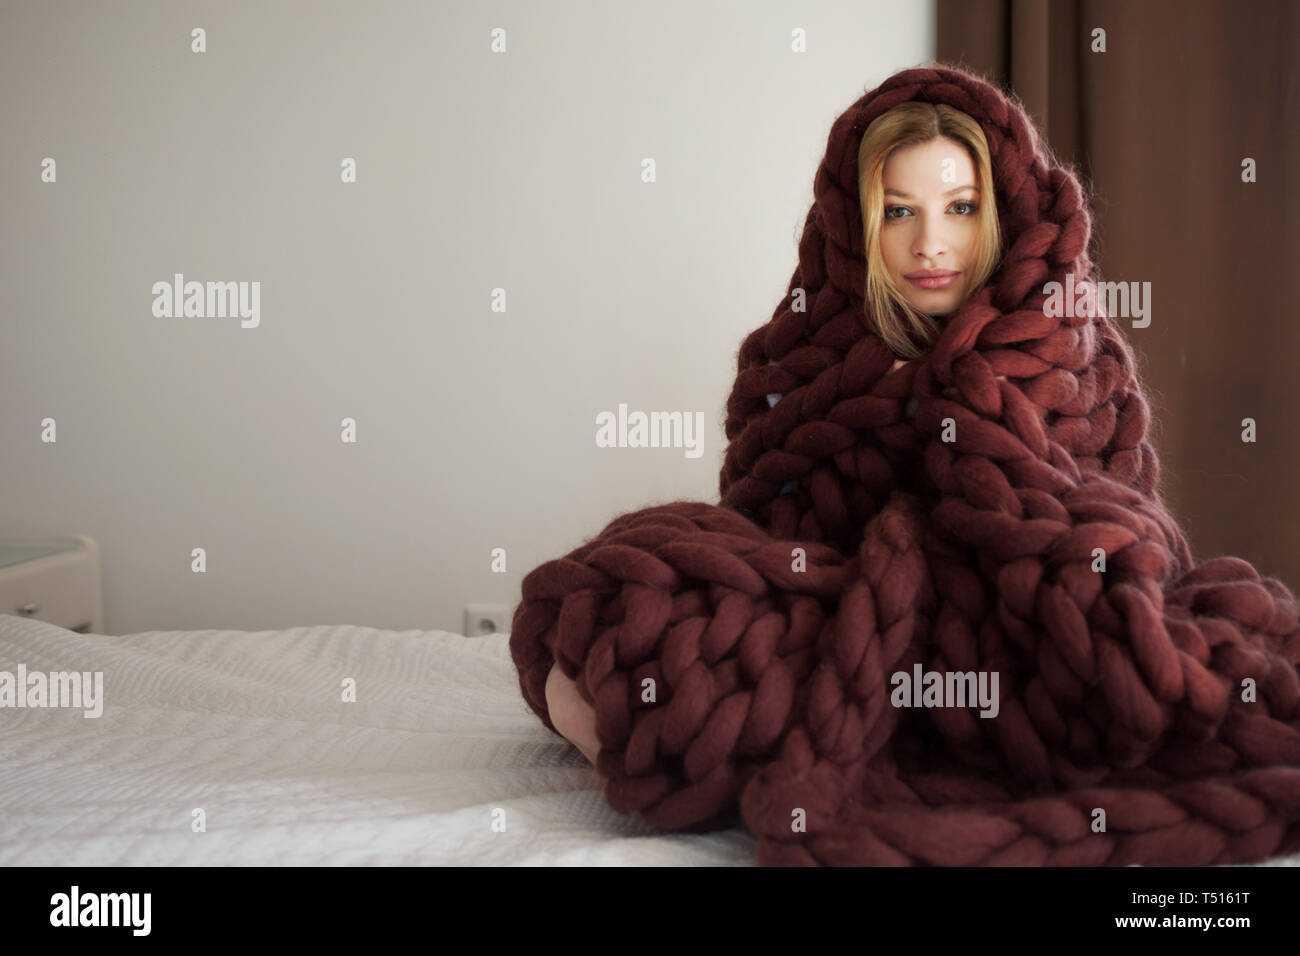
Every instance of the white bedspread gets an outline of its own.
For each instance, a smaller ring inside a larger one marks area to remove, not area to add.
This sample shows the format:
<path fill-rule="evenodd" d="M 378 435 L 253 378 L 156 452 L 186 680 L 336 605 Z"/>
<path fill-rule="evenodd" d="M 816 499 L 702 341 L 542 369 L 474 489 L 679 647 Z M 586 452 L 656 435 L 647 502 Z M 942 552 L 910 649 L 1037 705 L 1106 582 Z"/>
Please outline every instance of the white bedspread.
<path fill-rule="evenodd" d="M 544 728 L 522 701 L 505 634 L 474 638 L 443 631 L 387 631 L 352 625 L 299 627 L 278 631 L 147 632 L 122 636 L 83 635 L 41 622 L 0 613 L 0 672 L 103 672 L 103 716 L 68 708 L 0 708 L 0 865 L 753 865 L 757 842 L 745 828 L 691 835 L 665 833 L 608 808 L 601 779 L 576 749 Z M 356 703 L 341 701 L 344 678 L 355 679 Z M 1300 853 L 1258 865 L 1300 865 Z M 207 830 L 195 833 L 193 811 L 202 808 Z"/>
<path fill-rule="evenodd" d="M 103 715 L 88 719 L 81 709 L 0 707 L 0 865 L 753 865 L 756 841 L 744 828 L 697 835 L 668 834 L 611 810 L 603 800 L 601 779 L 577 750 L 543 727 L 522 701 L 504 634 L 475 638 L 442 631 L 387 631 L 357 626 L 315 626 L 276 631 L 147 632 L 123 636 L 84 635 L 38 621 L 0 614 L 0 672 L 103 671 Z M 356 703 L 341 702 L 343 680 L 356 681 Z M 191 829 L 197 807 L 205 812 L 206 832 Z"/>

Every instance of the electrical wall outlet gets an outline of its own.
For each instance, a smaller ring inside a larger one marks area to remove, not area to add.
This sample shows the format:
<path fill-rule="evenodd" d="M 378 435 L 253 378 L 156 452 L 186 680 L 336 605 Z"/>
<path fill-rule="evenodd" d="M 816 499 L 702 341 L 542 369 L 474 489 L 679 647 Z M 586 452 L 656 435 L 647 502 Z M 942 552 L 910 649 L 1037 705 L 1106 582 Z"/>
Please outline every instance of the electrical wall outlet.
<path fill-rule="evenodd" d="M 464 613 L 464 635 L 469 636 L 481 636 L 497 633 L 508 633 L 508 608 L 502 605 L 484 604 L 472 604 L 466 606 Z"/>

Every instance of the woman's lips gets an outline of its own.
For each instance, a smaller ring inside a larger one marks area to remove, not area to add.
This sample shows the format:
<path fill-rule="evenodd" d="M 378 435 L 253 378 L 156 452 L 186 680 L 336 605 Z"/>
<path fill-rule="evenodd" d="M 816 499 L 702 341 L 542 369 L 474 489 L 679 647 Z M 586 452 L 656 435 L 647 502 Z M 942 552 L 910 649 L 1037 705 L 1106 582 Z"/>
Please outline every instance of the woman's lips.
<path fill-rule="evenodd" d="M 908 281 L 922 289 L 931 290 L 936 290 L 945 288 L 954 282 L 957 278 L 959 274 L 956 273 L 945 276 L 939 277 L 927 277 L 909 278 Z"/>

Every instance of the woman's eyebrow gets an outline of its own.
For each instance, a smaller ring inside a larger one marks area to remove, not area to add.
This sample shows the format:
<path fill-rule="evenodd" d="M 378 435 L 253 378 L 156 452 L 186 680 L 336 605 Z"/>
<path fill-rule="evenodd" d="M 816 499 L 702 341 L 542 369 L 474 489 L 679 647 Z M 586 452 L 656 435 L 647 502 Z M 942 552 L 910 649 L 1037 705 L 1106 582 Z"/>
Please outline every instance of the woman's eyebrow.
<path fill-rule="evenodd" d="M 885 195 L 892 195 L 907 199 L 913 198 L 910 194 L 894 189 L 885 189 Z M 973 189 L 978 191 L 977 187 L 968 183 L 967 185 L 957 187 L 944 193 L 943 196 L 951 195 L 966 189 Z"/>

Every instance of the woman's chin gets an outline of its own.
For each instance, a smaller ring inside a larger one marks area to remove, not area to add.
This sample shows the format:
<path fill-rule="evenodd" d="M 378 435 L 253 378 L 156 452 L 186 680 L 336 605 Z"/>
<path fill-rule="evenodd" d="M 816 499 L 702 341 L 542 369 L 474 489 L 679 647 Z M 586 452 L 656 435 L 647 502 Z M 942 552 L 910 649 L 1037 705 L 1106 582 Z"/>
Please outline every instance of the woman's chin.
<path fill-rule="evenodd" d="M 957 306 L 953 300 L 947 298 L 938 302 L 919 302 L 911 299 L 911 304 L 919 311 L 937 320 L 954 314 L 957 310 Z"/>

